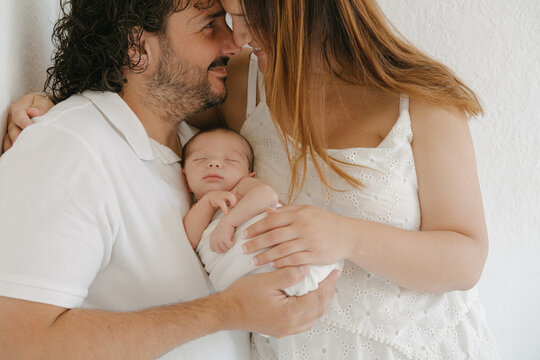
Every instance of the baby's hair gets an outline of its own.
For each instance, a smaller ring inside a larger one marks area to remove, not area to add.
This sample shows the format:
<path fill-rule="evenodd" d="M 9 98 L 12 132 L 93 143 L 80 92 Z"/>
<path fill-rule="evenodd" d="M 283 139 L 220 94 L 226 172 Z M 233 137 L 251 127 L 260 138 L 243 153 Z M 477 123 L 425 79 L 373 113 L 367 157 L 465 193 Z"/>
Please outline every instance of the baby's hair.
<path fill-rule="evenodd" d="M 181 165 L 183 169 L 185 165 L 185 160 L 189 154 L 189 145 L 198 137 L 203 134 L 215 132 L 231 133 L 236 135 L 244 141 L 247 146 L 249 150 L 248 157 L 249 171 L 252 172 L 254 167 L 254 154 L 252 146 L 246 138 L 238 132 L 228 128 L 221 127 L 214 128 L 203 130 L 198 133 L 191 138 L 182 148 L 182 154 Z"/>

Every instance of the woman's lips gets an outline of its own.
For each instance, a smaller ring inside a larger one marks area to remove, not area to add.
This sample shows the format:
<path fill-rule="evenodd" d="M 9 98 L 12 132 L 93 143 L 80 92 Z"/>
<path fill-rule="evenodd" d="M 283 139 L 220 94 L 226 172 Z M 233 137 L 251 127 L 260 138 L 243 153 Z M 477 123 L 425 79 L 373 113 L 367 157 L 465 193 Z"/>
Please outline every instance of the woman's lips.
<path fill-rule="evenodd" d="M 253 48 L 253 54 L 254 52 L 255 56 L 260 57 L 264 55 L 265 55 L 265 53 L 262 49 L 254 47 Z"/>

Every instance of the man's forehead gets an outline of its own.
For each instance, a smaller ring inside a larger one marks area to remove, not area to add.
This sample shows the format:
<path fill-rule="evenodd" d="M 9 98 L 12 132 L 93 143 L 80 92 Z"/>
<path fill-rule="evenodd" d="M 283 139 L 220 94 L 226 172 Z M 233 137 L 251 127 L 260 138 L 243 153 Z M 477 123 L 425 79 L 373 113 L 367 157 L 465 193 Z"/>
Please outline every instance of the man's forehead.
<path fill-rule="evenodd" d="M 186 10 L 191 10 L 189 16 L 189 20 L 204 20 L 208 18 L 216 18 L 221 16 L 225 14 L 223 8 L 218 0 L 201 0 L 197 1 L 192 1 L 189 6 Z"/>

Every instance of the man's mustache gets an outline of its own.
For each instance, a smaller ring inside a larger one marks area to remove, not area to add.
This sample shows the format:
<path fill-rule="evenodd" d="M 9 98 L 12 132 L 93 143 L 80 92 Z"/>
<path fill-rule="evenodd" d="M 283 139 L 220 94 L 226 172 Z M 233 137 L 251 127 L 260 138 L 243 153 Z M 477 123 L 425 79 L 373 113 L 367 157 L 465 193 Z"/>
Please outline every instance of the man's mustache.
<path fill-rule="evenodd" d="M 219 58 L 212 62 L 208 68 L 208 70 L 211 70 L 212 68 L 219 67 L 227 66 L 229 59 L 228 57 L 219 57 Z"/>

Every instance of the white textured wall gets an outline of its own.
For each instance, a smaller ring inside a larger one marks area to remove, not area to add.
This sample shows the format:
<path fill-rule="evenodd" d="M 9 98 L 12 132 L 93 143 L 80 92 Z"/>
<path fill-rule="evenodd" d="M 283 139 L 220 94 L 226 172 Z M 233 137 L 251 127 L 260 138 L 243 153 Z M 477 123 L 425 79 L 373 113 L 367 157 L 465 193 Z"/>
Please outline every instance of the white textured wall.
<path fill-rule="evenodd" d="M 1 0 L 0 23 L 0 132 L 1 135 L 0 142 L 1 144 L 6 124 L 7 109 L 10 103 L 19 98 L 25 93 L 42 90 L 45 79 L 45 71 L 49 64 L 52 48 L 50 37 L 54 23 L 58 16 L 59 6 L 59 1 L 55 0 Z"/>
<path fill-rule="evenodd" d="M 458 75 L 478 93 L 485 108 L 485 117 L 470 122 L 474 138 L 490 238 L 490 254 L 479 287 L 489 322 L 497 340 L 501 359 L 540 360 L 540 199 L 540 0 L 378 0 L 386 14 L 403 35 L 429 54 L 453 68 Z"/>
<path fill-rule="evenodd" d="M 540 268 L 538 264 L 540 255 L 540 186 L 538 158 L 540 151 L 540 0 L 379 0 L 385 12 L 401 33 L 425 51 L 448 65 L 480 95 L 486 110 L 485 117 L 472 121 L 471 126 L 475 142 L 491 244 L 488 262 L 479 286 L 489 322 L 494 332 L 502 359 L 535 360 L 540 358 Z M 7 105 L 24 93 L 41 89 L 50 55 L 50 39 L 51 19 L 55 19 L 58 9 L 57 0 L 2 0 L 0 42 L 3 46 L 0 55 L 0 131 L 4 129 Z"/>

